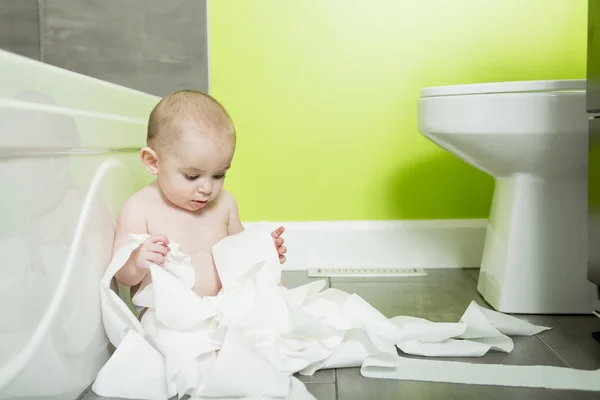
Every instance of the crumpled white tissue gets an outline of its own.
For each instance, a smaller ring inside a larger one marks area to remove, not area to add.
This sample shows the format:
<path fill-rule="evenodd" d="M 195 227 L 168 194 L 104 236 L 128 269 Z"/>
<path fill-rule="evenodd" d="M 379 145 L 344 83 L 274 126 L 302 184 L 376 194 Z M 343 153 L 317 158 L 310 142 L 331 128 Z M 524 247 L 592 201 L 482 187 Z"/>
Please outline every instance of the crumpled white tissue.
<path fill-rule="evenodd" d="M 131 235 L 129 242 L 117 251 L 101 282 L 102 315 L 107 335 L 117 350 L 99 373 L 91 389 L 98 395 L 143 400 L 166 399 L 176 396 L 190 395 L 192 399 L 225 398 L 315 399 L 293 373 L 309 375 L 320 369 L 363 366 L 363 376 L 393 377 L 399 362 L 412 361 L 398 356 L 398 349 L 412 355 L 479 357 L 491 350 L 510 352 L 514 345 L 509 335 L 533 335 L 550 328 L 533 325 L 517 318 L 486 309 L 472 302 L 458 323 L 436 323 L 415 317 L 403 316 L 387 318 L 358 295 L 326 288 L 325 280 L 317 281 L 292 289 L 279 286 L 281 268 L 268 226 L 262 222 L 237 235 L 227 237 L 213 247 L 213 256 L 223 287 L 217 296 L 200 298 L 192 290 L 194 279 L 190 258 L 179 251 L 177 243 L 170 243 L 171 250 L 163 266 L 150 265 L 151 283 L 133 297 L 133 305 L 148 307 L 140 323 L 122 300 L 110 287 L 110 280 L 124 264 L 133 250 L 146 239 L 148 235 Z"/>

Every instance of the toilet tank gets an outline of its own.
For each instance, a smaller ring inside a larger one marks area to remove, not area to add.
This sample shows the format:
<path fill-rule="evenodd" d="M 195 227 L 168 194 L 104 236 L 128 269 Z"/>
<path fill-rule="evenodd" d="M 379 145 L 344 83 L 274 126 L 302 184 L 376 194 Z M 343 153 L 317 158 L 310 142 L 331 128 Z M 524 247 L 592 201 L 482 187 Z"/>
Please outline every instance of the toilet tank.
<path fill-rule="evenodd" d="M 74 399 L 94 380 L 98 371 L 109 357 L 111 350 L 102 325 L 98 282 L 110 260 L 116 219 L 121 207 L 130 195 L 147 183 L 148 178 L 139 161 L 139 148 L 145 145 L 147 117 L 159 98 L 12 54 L 0 50 L 0 379 L 0 399 L 27 398 Z"/>

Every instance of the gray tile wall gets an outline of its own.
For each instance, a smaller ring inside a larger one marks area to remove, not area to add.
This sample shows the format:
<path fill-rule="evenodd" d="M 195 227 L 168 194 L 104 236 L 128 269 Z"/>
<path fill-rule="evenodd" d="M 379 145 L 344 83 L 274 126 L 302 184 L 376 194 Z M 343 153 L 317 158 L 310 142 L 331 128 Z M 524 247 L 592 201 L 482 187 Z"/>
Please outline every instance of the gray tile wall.
<path fill-rule="evenodd" d="M 39 15 L 38 0 L 0 0 L 0 48 L 31 58 L 40 60 L 40 34 Z"/>
<path fill-rule="evenodd" d="M 161 96 L 179 89 L 190 88 L 208 91 L 208 56 L 206 0 L 0 0 L 0 47 L 66 69 L 135 89 Z"/>

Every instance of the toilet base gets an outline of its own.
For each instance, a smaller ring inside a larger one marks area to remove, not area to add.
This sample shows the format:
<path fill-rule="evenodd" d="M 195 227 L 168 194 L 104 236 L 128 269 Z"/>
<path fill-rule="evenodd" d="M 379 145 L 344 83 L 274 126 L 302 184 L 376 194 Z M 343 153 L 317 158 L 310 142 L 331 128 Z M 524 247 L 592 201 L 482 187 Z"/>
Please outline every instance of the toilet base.
<path fill-rule="evenodd" d="M 573 181 L 547 180 L 524 174 L 517 174 L 510 177 L 497 179 L 487 230 L 477 290 L 495 310 L 506 313 L 529 314 L 591 314 L 593 309 L 600 306 L 596 286 L 587 280 L 587 180 Z"/>

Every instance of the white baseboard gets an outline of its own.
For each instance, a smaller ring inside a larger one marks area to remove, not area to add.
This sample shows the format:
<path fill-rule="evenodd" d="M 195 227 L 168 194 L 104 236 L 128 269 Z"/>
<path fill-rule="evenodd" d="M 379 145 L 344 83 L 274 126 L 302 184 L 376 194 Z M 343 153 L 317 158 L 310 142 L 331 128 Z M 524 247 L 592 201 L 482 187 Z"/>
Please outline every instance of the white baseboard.
<path fill-rule="evenodd" d="M 455 220 L 402 220 L 380 221 L 335 221 L 313 222 L 267 222 L 275 229 L 282 224 L 286 230 L 284 234 L 285 244 L 288 248 L 287 261 L 283 266 L 285 270 L 306 270 L 313 268 L 404 268 L 479 268 L 481 260 L 487 223 L 485 219 Z M 249 226 L 253 222 L 246 222 L 244 226 Z"/>

